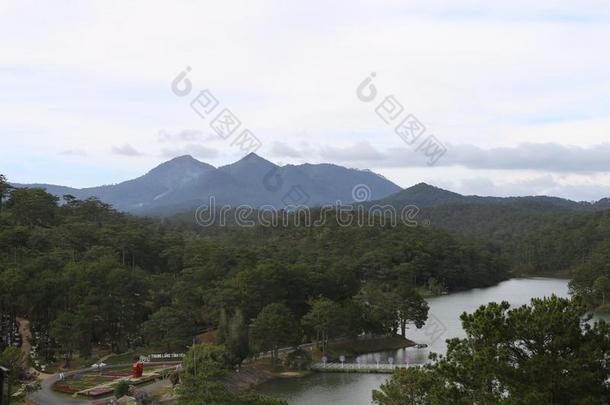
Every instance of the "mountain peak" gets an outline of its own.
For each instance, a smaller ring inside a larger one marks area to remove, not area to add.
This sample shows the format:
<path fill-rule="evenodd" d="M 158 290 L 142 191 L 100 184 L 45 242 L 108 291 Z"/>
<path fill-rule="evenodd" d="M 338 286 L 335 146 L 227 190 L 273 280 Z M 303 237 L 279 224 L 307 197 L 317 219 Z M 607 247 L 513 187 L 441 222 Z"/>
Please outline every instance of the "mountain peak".
<path fill-rule="evenodd" d="M 242 161 L 259 161 L 272 163 L 258 155 L 254 152 L 250 152 L 241 159 L 239 160 Z"/>
<path fill-rule="evenodd" d="M 166 176 L 168 175 L 175 178 L 185 175 L 191 176 L 196 175 L 208 170 L 214 169 L 214 167 L 206 163 L 200 161 L 194 158 L 190 155 L 183 155 L 171 159 L 157 166 L 148 172 L 148 175 L 157 175 L 162 173 Z"/>
<path fill-rule="evenodd" d="M 202 166 L 213 167 L 206 163 L 200 161 L 196 159 L 191 155 L 183 155 L 175 157 L 161 164 L 156 167 L 157 168 L 164 166 Z"/>
<path fill-rule="evenodd" d="M 238 167 L 254 165 L 267 166 L 276 166 L 275 164 L 260 156 L 253 152 L 252 151 L 239 160 L 224 167 Z"/>
<path fill-rule="evenodd" d="M 169 162 L 178 163 L 188 163 L 186 162 L 195 163 L 202 163 L 191 155 L 186 155 L 178 156 L 171 159 L 164 163 L 171 163 Z"/>
<path fill-rule="evenodd" d="M 424 182 L 420 182 L 408 188 L 409 189 L 423 189 L 421 190 L 430 189 L 438 189 L 437 187 L 430 185 Z"/>
<path fill-rule="evenodd" d="M 170 161 L 175 160 L 197 160 L 192 155 L 186 154 L 187 155 L 183 155 L 175 157 L 171 159 L 170 160 Z"/>
<path fill-rule="evenodd" d="M 424 182 L 420 182 L 402 191 L 413 193 L 431 193 L 451 195 L 458 196 L 462 196 L 457 193 L 447 190 L 428 184 Z"/>
<path fill-rule="evenodd" d="M 450 203 L 457 203 L 463 201 L 465 197 L 457 193 L 433 186 L 423 182 L 414 185 L 384 199 L 383 201 L 392 204 L 414 204 L 421 207 L 427 207 L 440 205 L 444 205 Z"/>

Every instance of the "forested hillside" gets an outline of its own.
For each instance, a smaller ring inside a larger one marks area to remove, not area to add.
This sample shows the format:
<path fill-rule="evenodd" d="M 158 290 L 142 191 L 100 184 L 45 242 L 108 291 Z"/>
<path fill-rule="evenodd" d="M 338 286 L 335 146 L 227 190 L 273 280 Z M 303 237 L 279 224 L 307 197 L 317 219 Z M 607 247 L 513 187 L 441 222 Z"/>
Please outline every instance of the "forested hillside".
<path fill-rule="evenodd" d="M 590 308 L 597 308 L 609 313 L 608 300 L 610 296 L 610 211 L 603 211 L 594 213 L 564 216 L 540 229 L 532 231 L 522 242 L 521 249 L 525 251 L 529 245 L 528 254 L 535 266 L 545 272 L 549 272 L 555 269 L 568 269 L 572 280 L 570 284 L 573 293 L 581 297 Z"/>
<path fill-rule="evenodd" d="M 379 202 L 397 207 L 415 203 L 420 208 L 418 219 L 429 222 L 433 227 L 444 229 L 451 233 L 454 237 L 477 241 L 498 254 L 501 259 L 508 264 L 513 275 L 553 275 L 573 278 L 571 285 L 574 292 L 583 297 L 591 308 L 607 304 L 610 291 L 610 214 L 607 198 L 594 203 L 578 202 L 551 197 L 512 197 L 508 198 L 464 196 L 424 184 L 419 184 Z"/>
<path fill-rule="evenodd" d="M 507 277 L 507 269 L 494 254 L 479 245 L 456 240 L 444 231 L 404 226 L 339 227 L 333 220 L 320 227 L 293 226 L 281 227 L 233 227 L 189 228 L 176 222 L 139 218 L 118 212 L 96 199 L 78 200 L 66 195 L 61 206 L 57 198 L 40 189 L 10 189 L 3 183 L 4 202 L 0 211 L 0 310 L 4 315 L 27 317 L 41 337 L 40 348 L 49 358 L 70 357 L 77 352 L 86 357 L 98 343 L 119 352 L 144 343 L 169 347 L 183 347 L 191 341 L 193 335 L 211 327 L 226 331 L 224 339 L 237 357 L 245 355 L 243 347 L 229 344 L 236 337 L 234 331 L 247 329 L 248 320 L 258 316 L 270 305 L 283 305 L 300 326 L 299 340 L 313 337 L 317 326 L 306 320 L 312 310 L 329 311 L 336 320 L 333 334 L 349 335 L 364 332 L 384 333 L 399 330 L 409 323 L 420 325 L 428 310 L 418 292 L 423 288 L 442 292 L 492 284 Z"/>
<path fill-rule="evenodd" d="M 270 304 L 283 304 L 297 320 L 304 319 L 320 299 L 328 299 L 344 325 L 335 329 L 337 334 L 394 331 L 415 319 L 399 319 L 400 302 L 417 302 L 421 291 L 443 292 L 490 285 L 509 277 L 509 272 L 535 274 L 574 274 L 572 287 L 591 307 L 606 304 L 610 291 L 610 211 L 577 212 L 556 208 L 541 209 L 539 202 L 504 204 L 457 204 L 421 209 L 418 221 L 430 216 L 433 226 L 441 223 L 448 231 L 423 226 L 413 227 L 403 225 L 341 226 L 332 216 L 321 226 L 296 225 L 241 227 L 235 225 L 200 227 L 190 214 L 172 219 L 146 219 L 123 214 L 96 199 L 81 201 L 67 195 L 61 205 L 57 198 L 40 189 L 12 189 L 2 182 L 3 203 L 0 211 L 0 311 L 5 315 L 27 317 L 42 334 L 48 355 L 89 353 L 98 342 L 117 352 L 144 343 L 172 346 L 186 344 L 195 333 L 239 321 L 243 327 Z M 304 336 L 314 330 L 303 326 Z"/>
<path fill-rule="evenodd" d="M 433 225 L 447 230 L 457 237 L 466 237 L 484 243 L 491 250 L 497 252 L 504 262 L 508 263 L 513 274 L 569 277 L 573 279 L 571 284 L 572 290 L 582 296 L 591 307 L 607 304 L 610 293 L 610 224 L 610 210 L 595 212 L 581 212 L 531 204 L 526 205 L 513 203 L 498 205 L 451 205 L 421 210 L 420 216 L 429 218 Z"/>

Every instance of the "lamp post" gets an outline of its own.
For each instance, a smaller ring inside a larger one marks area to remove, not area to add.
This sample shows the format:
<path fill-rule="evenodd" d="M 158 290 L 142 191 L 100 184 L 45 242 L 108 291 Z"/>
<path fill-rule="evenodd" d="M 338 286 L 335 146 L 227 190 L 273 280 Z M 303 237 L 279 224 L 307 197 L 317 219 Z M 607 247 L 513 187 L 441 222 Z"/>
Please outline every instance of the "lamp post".
<path fill-rule="evenodd" d="M 11 390 L 9 373 L 9 369 L 8 369 L 4 367 L 0 366 L 0 405 L 4 404 L 9 405 L 10 401 Z M 7 388 L 8 386 L 7 393 L 6 402 L 4 402 L 4 383 L 5 379 L 7 382 Z"/>

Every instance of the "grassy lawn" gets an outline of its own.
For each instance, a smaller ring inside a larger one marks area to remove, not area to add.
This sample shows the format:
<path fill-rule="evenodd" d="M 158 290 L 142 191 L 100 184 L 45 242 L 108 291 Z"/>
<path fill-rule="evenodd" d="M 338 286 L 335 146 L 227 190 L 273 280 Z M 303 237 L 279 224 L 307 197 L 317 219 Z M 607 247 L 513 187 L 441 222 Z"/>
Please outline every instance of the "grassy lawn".
<path fill-rule="evenodd" d="M 123 378 L 130 378 L 131 383 L 136 385 L 147 382 L 156 378 L 169 367 L 160 365 L 145 368 L 145 373 L 143 377 L 139 379 L 131 379 L 132 370 L 131 367 L 116 367 L 102 370 L 101 372 L 91 371 L 74 374 L 69 376 L 63 381 L 58 381 L 53 384 L 53 389 L 56 391 L 71 394 L 95 388 L 102 394 L 112 390 L 114 383 Z M 91 390 L 89 395 L 96 396 L 96 394 Z"/>
<path fill-rule="evenodd" d="M 88 367 L 96 361 L 96 359 L 92 357 L 90 358 L 82 358 L 76 357 L 71 359 L 69 363 L 69 368 L 65 368 L 65 361 L 61 360 L 57 362 L 53 362 L 45 363 L 46 366 L 44 371 L 38 366 L 33 366 L 37 371 L 48 374 L 53 374 L 63 370 L 74 370 Z"/>
<path fill-rule="evenodd" d="M 109 365 L 125 364 L 129 363 L 133 363 L 135 357 L 146 356 L 156 353 L 163 353 L 168 352 L 167 348 L 155 347 L 143 347 L 123 353 L 119 354 L 112 354 L 102 361 Z M 170 359 L 153 359 L 153 361 L 157 361 L 161 362 L 166 361 L 182 361 L 178 358 L 172 358 Z M 175 352 L 186 352 L 186 349 L 176 349 Z M 171 353 L 175 351 L 170 350 Z"/>
<path fill-rule="evenodd" d="M 144 354 L 144 351 L 140 352 L 140 351 L 131 351 L 120 354 L 116 354 L 108 356 L 103 362 L 109 365 L 123 364 L 132 363 L 134 362 L 134 357 L 138 357 Z"/>
<path fill-rule="evenodd" d="M 253 368 L 265 371 L 271 373 L 276 377 L 286 378 L 301 377 L 310 374 L 311 372 L 307 370 L 290 370 L 285 368 L 282 364 L 282 360 L 280 359 L 276 368 L 274 370 L 272 366 L 272 361 L 270 357 L 266 357 L 264 358 L 260 358 L 251 362 L 246 366 Z"/>

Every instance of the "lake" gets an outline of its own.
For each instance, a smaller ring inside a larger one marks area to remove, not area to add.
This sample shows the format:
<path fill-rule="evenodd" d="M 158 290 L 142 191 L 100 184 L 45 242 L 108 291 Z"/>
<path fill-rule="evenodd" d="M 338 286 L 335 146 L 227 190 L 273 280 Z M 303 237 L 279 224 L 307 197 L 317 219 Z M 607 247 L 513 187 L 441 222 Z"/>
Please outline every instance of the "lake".
<path fill-rule="evenodd" d="M 430 307 L 429 319 L 422 329 L 413 328 L 407 331 L 407 337 L 415 342 L 429 344 L 429 349 L 408 348 L 393 352 L 388 352 L 359 356 L 360 361 L 373 364 L 378 361 L 387 363 L 390 357 L 397 363 L 419 364 L 425 362 L 430 351 L 444 353 L 446 349 L 445 339 L 465 336 L 458 317 L 464 312 L 473 312 L 480 306 L 492 301 L 508 301 L 513 307 L 529 303 L 530 298 L 548 296 L 555 294 L 562 297 L 568 297 L 568 280 L 549 278 L 515 278 L 487 288 L 479 288 L 427 299 Z M 282 379 L 272 381 L 259 387 L 258 391 L 286 400 L 291 405 L 327 404 L 338 405 L 365 405 L 371 403 L 371 392 L 382 384 L 390 376 L 386 374 L 315 373 L 310 376 L 297 379 Z"/>

